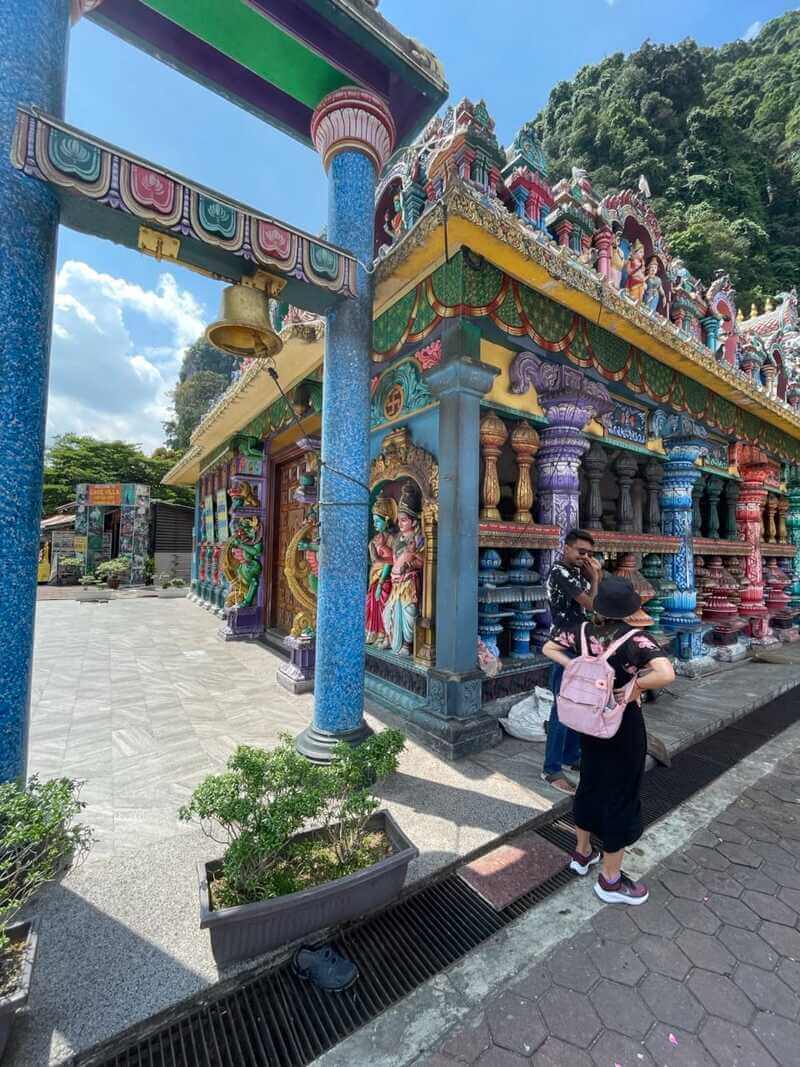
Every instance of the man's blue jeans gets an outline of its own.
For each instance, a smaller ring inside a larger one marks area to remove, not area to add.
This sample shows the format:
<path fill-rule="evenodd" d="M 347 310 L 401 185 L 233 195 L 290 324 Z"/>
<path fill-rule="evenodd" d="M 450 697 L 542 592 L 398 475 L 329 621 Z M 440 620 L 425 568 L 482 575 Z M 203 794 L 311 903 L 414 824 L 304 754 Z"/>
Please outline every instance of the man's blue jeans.
<path fill-rule="evenodd" d="M 560 775 L 562 771 L 562 765 L 577 765 L 580 761 L 580 734 L 562 725 L 558 719 L 556 705 L 554 701 L 548 724 L 543 770 L 545 774 Z M 551 668 L 550 687 L 556 697 L 559 692 L 564 668 L 559 664 L 554 663 Z"/>

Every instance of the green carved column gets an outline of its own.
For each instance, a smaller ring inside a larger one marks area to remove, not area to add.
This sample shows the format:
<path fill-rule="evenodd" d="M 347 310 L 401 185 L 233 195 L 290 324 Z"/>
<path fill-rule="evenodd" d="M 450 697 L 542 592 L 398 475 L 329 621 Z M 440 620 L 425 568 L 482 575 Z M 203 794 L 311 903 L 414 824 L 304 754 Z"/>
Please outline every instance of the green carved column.
<path fill-rule="evenodd" d="M 793 575 L 793 581 L 788 590 L 791 598 L 790 605 L 791 609 L 800 609 L 800 466 L 792 465 L 788 470 L 788 492 L 789 505 L 786 517 L 786 523 L 791 544 L 795 546 L 795 554 L 792 565 Z M 797 618 L 798 625 L 800 625 L 800 614 Z"/>

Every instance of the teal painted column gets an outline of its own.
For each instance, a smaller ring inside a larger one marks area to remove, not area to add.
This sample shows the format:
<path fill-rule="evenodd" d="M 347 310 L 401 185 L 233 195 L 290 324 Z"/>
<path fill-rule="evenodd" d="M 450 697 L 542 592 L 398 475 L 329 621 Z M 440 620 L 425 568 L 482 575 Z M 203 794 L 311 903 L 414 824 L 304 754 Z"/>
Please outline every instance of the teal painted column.
<path fill-rule="evenodd" d="M 200 490 L 200 474 L 195 485 L 195 496 L 192 535 L 192 551 L 190 585 L 192 598 L 198 598 L 199 590 L 199 561 L 198 557 L 199 549 L 199 544 L 202 538 L 202 504 Z"/>
<path fill-rule="evenodd" d="M 12 168 L 9 158 L 17 104 L 34 104 L 55 116 L 63 116 L 69 8 L 69 0 L 29 0 L 0 6 L 0 53 L 3 57 L 0 85 L 0 370 L 0 573 L 4 577 L 0 610 L 0 782 L 24 777 L 26 769 L 30 687 L 36 595 L 38 547 L 54 276 L 59 209 L 53 190 L 45 183 L 32 181 Z"/>
<path fill-rule="evenodd" d="M 437 563 L 436 669 L 454 674 L 481 674 L 477 672 L 478 594 L 478 545 L 480 459 L 479 444 L 480 400 L 490 389 L 499 369 L 480 361 L 480 331 L 459 319 L 444 323 L 442 341 L 443 361 L 426 376 L 429 387 L 439 401 L 438 453 L 440 485 L 437 543 L 439 547 Z M 470 710 L 473 714 L 480 710 L 479 706 Z"/>
<path fill-rule="evenodd" d="M 328 239 L 360 260 L 357 297 L 341 303 L 327 316 L 325 344 L 325 386 L 323 394 L 320 496 L 320 539 L 314 721 L 297 739 L 298 750 L 314 761 L 328 762 L 333 745 L 342 740 L 355 744 L 369 733 L 363 718 L 365 644 L 364 622 L 367 563 L 369 455 L 369 389 L 373 291 L 372 278 L 363 268 L 373 262 L 376 178 L 393 149 L 395 133 L 392 117 L 383 100 L 365 90 L 349 87 L 331 93 L 320 102 L 312 117 L 311 134 L 329 177 Z"/>
<path fill-rule="evenodd" d="M 800 466 L 792 465 L 788 471 L 788 493 L 789 505 L 786 520 L 790 543 L 795 547 L 795 554 L 792 561 L 792 567 L 793 581 L 788 590 L 791 597 L 791 608 L 800 608 Z M 800 615 L 795 620 L 796 624 L 800 626 Z"/>

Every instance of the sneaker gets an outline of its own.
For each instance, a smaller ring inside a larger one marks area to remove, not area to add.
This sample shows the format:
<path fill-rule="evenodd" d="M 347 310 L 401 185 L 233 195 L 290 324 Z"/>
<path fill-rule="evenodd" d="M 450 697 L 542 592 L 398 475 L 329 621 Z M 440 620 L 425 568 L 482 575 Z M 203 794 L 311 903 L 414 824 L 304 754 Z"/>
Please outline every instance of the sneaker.
<path fill-rule="evenodd" d="M 606 903 L 621 903 L 631 905 L 639 905 L 645 903 L 649 897 L 649 891 L 644 883 L 632 881 L 624 872 L 620 872 L 620 878 L 615 882 L 609 883 L 600 872 L 594 887 L 595 894 Z"/>
<path fill-rule="evenodd" d="M 600 862 L 601 854 L 599 850 L 593 849 L 588 856 L 584 855 L 576 850 L 571 855 L 571 859 L 569 864 L 569 868 L 578 875 L 583 876 L 589 873 L 590 867 L 595 865 Z"/>
<path fill-rule="evenodd" d="M 312 981 L 318 988 L 330 991 L 342 991 L 352 986 L 359 976 L 358 968 L 353 962 L 346 959 L 328 945 L 317 949 L 302 947 L 296 952 L 292 962 L 293 970 L 296 976 L 304 980 Z"/>
<path fill-rule="evenodd" d="M 568 795 L 574 795 L 576 791 L 574 783 L 562 773 L 547 774 L 543 772 L 541 778 L 555 789 Z"/>

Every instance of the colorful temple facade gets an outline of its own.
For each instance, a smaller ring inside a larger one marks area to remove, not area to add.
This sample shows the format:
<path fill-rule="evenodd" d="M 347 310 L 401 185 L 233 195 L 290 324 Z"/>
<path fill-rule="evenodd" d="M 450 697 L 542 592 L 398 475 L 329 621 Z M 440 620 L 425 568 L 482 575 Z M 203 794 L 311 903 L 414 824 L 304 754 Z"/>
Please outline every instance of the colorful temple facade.
<path fill-rule="evenodd" d="M 629 575 L 643 595 L 642 619 L 689 675 L 747 655 L 750 647 L 797 638 L 800 611 L 800 325 L 796 292 L 782 293 L 745 319 L 728 276 L 697 280 L 670 251 L 644 193 L 626 190 L 600 198 L 583 170 L 551 185 L 546 158 L 529 123 L 504 150 L 485 105 L 464 101 L 431 121 L 417 141 L 394 156 L 383 170 L 375 195 L 375 278 L 369 416 L 371 447 L 369 545 L 363 564 L 367 694 L 405 718 L 410 731 L 451 758 L 496 742 L 498 703 L 546 680 L 540 648 L 548 624 L 544 579 L 567 528 L 590 529 L 607 568 Z M 251 363 L 206 416 L 167 482 L 197 486 L 193 598 L 222 617 L 225 637 L 259 637 L 292 653 L 280 677 L 293 692 L 313 686 L 318 560 L 326 520 L 317 507 L 318 437 L 322 411 L 324 318 L 283 303 L 272 309 L 285 346 L 276 360 L 280 390 L 262 363 Z M 352 420 L 367 418 L 355 405 Z"/>
<path fill-rule="evenodd" d="M 743 317 L 729 278 L 697 279 L 671 254 L 647 198 L 647 183 L 600 198 L 583 170 L 555 182 L 530 124 L 503 149 L 485 104 L 464 101 L 435 118 L 449 92 L 438 59 L 381 17 L 376 0 L 231 0 L 223 15 L 177 0 L 28 0 L 26 19 L 6 18 L 2 27 L 15 62 L 0 89 L 0 111 L 13 142 L 0 163 L 0 198 L 8 224 L 0 235 L 8 275 L 0 296 L 5 378 L 0 403 L 0 485 L 16 500 L 17 521 L 0 529 L 8 638 L 0 655 L 0 779 L 20 777 L 25 768 L 56 229 L 63 224 L 219 280 L 224 289 L 218 338 L 247 339 L 240 377 L 206 415 L 168 482 L 195 486 L 193 597 L 220 616 L 222 637 L 270 641 L 291 654 L 279 677 L 292 692 L 314 687 L 314 720 L 297 741 L 300 752 L 327 762 L 336 743 L 364 738 L 363 692 L 405 718 L 407 729 L 450 758 L 498 741 L 497 710 L 546 678 L 539 650 L 548 626 L 544 579 L 568 527 L 590 528 L 607 567 L 631 577 L 645 601 L 636 623 L 649 626 L 688 674 L 798 635 L 800 510 L 800 323 L 794 291 Z M 320 239 L 63 122 L 69 12 L 88 18 L 318 151 L 328 184 L 327 236 Z M 266 317 L 269 296 L 282 350 Z"/>

